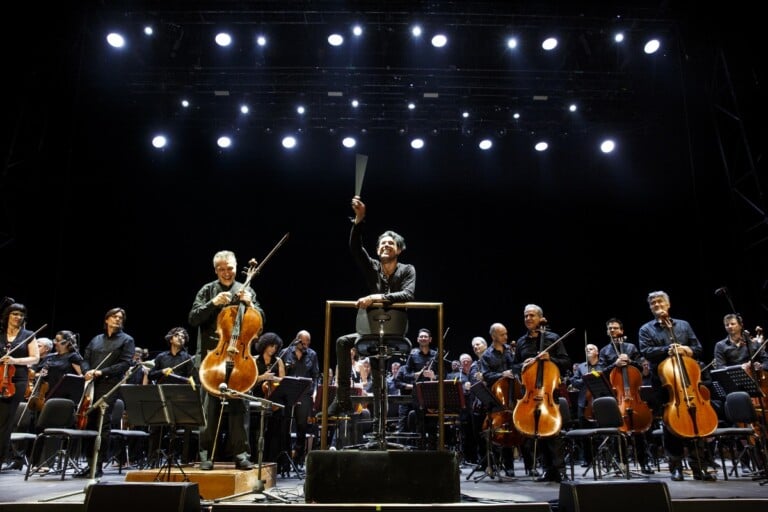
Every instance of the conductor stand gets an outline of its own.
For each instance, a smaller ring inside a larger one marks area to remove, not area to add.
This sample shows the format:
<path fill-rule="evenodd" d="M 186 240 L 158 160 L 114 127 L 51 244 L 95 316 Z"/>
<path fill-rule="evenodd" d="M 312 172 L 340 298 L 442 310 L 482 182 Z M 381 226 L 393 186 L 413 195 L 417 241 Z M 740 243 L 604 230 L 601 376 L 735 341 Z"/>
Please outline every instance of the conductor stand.
<path fill-rule="evenodd" d="M 370 434 L 371 440 L 362 445 L 354 445 L 346 448 L 353 449 L 379 450 L 396 449 L 403 450 L 409 448 L 404 445 L 387 441 L 386 436 L 388 409 L 388 395 L 386 377 L 386 364 L 388 359 L 395 355 L 401 355 L 410 353 L 411 345 L 405 334 L 407 327 L 407 314 L 403 311 L 379 308 L 372 308 L 368 310 L 359 310 L 357 320 L 357 330 L 360 336 L 355 345 L 359 355 L 377 360 L 377 370 L 374 374 L 373 391 L 374 410 L 376 430 Z"/>
<path fill-rule="evenodd" d="M 280 405 L 280 408 L 293 410 L 300 397 L 304 396 L 306 392 L 312 384 L 312 379 L 305 377 L 300 377 L 286 376 L 281 379 L 279 384 L 274 390 L 271 397 L 275 405 Z M 279 452 L 275 461 L 278 465 L 283 458 L 287 459 L 290 469 L 287 476 L 290 477 L 290 470 L 296 473 L 297 478 L 303 478 L 303 474 L 297 466 L 290 453 L 289 448 Z M 290 430 L 288 434 L 290 437 Z"/>
<path fill-rule="evenodd" d="M 493 440 L 496 434 L 491 416 L 494 412 L 502 410 L 503 406 L 499 402 L 491 393 L 483 382 L 477 382 L 471 386 L 471 394 L 475 396 L 483 405 L 486 411 L 486 419 L 484 423 L 485 428 L 482 433 L 485 441 L 485 454 L 480 461 L 467 476 L 466 480 L 472 479 L 475 483 L 480 481 L 487 477 L 493 480 L 498 479 L 499 482 L 505 482 L 513 479 L 507 477 L 500 472 L 493 446 Z M 477 472 L 481 472 L 482 474 L 473 478 L 473 475 Z"/>
<path fill-rule="evenodd" d="M 265 481 L 262 477 L 264 442 L 265 416 L 279 409 L 284 409 L 285 405 L 275 402 L 257 397 L 231 389 L 226 388 L 226 384 L 220 384 L 220 391 L 223 398 L 225 395 L 236 396 L 250 400 L 250 406 L 258 408 L 260 412 L 259 431 L 257 465 L 257 480 L 252 490 L 215 499 L 214 503 L 232 499 L 252 493 L 256 495 L 254 499 L 255 502 L 262 502 L 267 500 L 268 497 L 284 503 L 290 503 L 286 499 L 270 493 L 265 488 Z M 280 388 L 288 377 L 284 377 L 277 389 Z M 311 379 L 305 379 L 310 381 L 311 384 Z"/>

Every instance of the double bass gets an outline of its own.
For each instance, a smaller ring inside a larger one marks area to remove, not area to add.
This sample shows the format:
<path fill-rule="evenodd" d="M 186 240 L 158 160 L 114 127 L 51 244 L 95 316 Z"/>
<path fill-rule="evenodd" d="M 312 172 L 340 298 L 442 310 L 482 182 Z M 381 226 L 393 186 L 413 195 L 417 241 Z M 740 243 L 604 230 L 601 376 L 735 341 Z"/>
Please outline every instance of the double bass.
<path fill-rule="evenodd" d="M 537 354 L 534 362 L 522 371 L 521 378 L 525 391 L 524 396 L 518 401 L 513 413 L 513 420 L 515 428 L 525 436 L 537 438 L 555 437 L 560 431 L 562 426 L 562 416 L 560 412 L 559 401 L 555 398 L 554 393 L 560 386 L 560 372 L 556 364 L 549 360 L 545 360 L 540 357 L 576 330 L 574 328 Z"/>
<path fill-rule="evenodd" d="M 609 380 L 617 401 L 623 420 L 623 425 L 619 427 L 623 432 L 632 433 L 644 433 L 650 429 L 653 419 L 653 414 L 649 406 L 640 396 L 640 388 L 642 384 L 642 374 L 640 370 L 630 364 L 622 366 L 617 366 L 610 371 Z M 621 354 L 620 345 L 621 341 L 612 340 L 617 356 Z"/>
<path fill-rule="evenodd" d="M 259 335 L 262 329 L 263 321 L 261 314 L 254 308 L 248 307 L 241 300 L 238 305 L 225 306 L 217 316 L 217 333 L 220 339 L 217 347 L 206 355 L 200 366 L 199 374 L 201 383 L 207 392 L 217 397 L 223 395 L 221 387 L 245 393 L 255 386 L 258 375 L 255 358 L 251 353 L 251 344 Z M 259 269 L 255 260 L 251 258 L 247 272 L 247 277 L 240 290 L 245 290 Z"/>
<path fill-rule="evenodd" d="M 710 402 L 710 394 L 708 388 L 701 383 L 701 369 L 695 359 L 682 353 L 675 337 L 669 317 L 661 320 L 670 332 L 673 353 L 658 365 L 657 371 L 664 387 L 668 388 L 669 396 L 669 402 L 664 406 L 663 421 L 666 427 L 677 436 L 683 438 L 697 438 L 706 437 L 712 434 L 718 426 L 718 420 L 716 412 Z"/>

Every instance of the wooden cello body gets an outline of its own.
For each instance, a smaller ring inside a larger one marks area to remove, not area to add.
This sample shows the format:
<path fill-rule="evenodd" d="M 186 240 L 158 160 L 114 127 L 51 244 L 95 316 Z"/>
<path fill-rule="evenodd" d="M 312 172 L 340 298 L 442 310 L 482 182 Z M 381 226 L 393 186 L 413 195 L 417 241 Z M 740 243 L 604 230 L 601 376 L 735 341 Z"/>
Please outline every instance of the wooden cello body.
<path fill-rule="evenodd" d="M 706 437 L 712 434 L 719 424 L 716 412 L 710 402 L 710 392 L 701 382 L 701 370 L 696 360 L 691 357 L 683 355 L 675 348 L 674 353 L 659 364 L 657 370 L 663 384 L 668 389 L 669 395 L 669 402 L 664 406 L 663 417 L 664 424 L 677 436 L 684 438 L 695 438 Z"/>
<path fill-rule="evenodd" d="M 501 377 L 494 382 L 489 389 L 491 393 L 502 407 L 502 409 L 489 413 L 484 421 L 483 430 L 491 429 L 492 436 L 491 441 L 496 444 L 505 447 L 519 446 L 522 442 L 522 436 L 519 431 L 515 428 L 513 418 L 513 412 L 516 406 L 517 402 L 522 396 L 520 383 L 514 378 Z"/>
<path fill-rule="evenodd" d="M 560 413 L 559 402 L 553 393 L 560 387 L 560 373 L 556 364 L 548 360 L 539 359 L 524 370 L 520 376 L 525 390 L 523 397 L 518 401 L 513 413 L 513 422 L 516 430 L 528 437 L 553 437 L 560 432 L 562 425 L 562 417 Z"/>
<path fill-rule="evenodd" d="M 623 424 L 620 428 L 623 432 L 632 433 L 644 433 L 650 429 L 653 419 L 653 414 L 649 406 L 640 396 L 640 388 L 642 384 L 642 374 L 636 367 L 629 365 L 617 367 L 612 370 L 609 377 L 610 382 L 615 394 L 623 420 Z"/>
<path fill-rule="evenodd" d="M 216 348 L 208 353 L 201 364 L 199 374 L 201 383 L 207 392 L 216 396 L 221 396 L 220 386 L 224 383 L 227 388 L 246 393 L 255 385 L 258 375 L 255 359 L 250 350 L 252 341 L 258 337 L 262 327 L 262 316 L 255 308 L 248 308 L 242 303 L 237 306 L 226 306 L 219 314 L 217 318 L 217 332 L 219 336 L 219 342 Z"/>

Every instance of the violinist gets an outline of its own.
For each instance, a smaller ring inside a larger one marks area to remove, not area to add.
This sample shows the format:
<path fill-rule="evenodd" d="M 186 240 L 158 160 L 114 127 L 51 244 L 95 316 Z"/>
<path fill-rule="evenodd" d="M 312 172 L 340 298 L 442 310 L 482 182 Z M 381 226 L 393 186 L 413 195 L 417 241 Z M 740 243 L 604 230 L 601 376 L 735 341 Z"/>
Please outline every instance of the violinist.
<path fill-rule="evenodd" d="M 89 406 L 91 407 L 121 381 L 130 366 L 135 349 L 135 340 L 123 330 L 126 314 L 124 308 L 116 307 L 107 311 L 104 318 L 104 332 L 92 338 L 87 346 L 83 355 L 82 368 L 87 387 L 92 386 L 93 394 Z M 104 412 L 104 419 L 102 423 L 100 448 L 96 458 L 97 464 L 94 474 L 96 478 L 101 478 L 103 462 L 108 453 L 112 410 L 118 397 L 118 393 L 113 393 L 106 401 L 107 408 Z M 93 410 L 87 415 L 86 430 L 97 430 L 100 418 L 100 410 Z M 84 452 L 90 455 L 88 461 L 92 460 L 90 452 L 95 449 L 95 442 L 89 439 Z M 87 467 L 74 476 L 80 478 L 90 478 L 91 469 Z M 88 401 L 83 399 L 78 408 L 78 416 L 86 413 Z"/>
<path fill-rule="evenodd" d="M 39 352 L 34 333 L 25 327 L 27 312 L 25 305 L 11 301 L 2 312 L 0 323 L 0 374 L 2 378 L 2 396 L 0 396 L 0 463 L 4 460 L 10 448 L 10 442 L 11 434 L 15 426 L 14 419 L 19 405 L 22 401 L 27 390 L 29 374 L 28 367 L 39 362 Z"/>
<path fill-rule="evenodd" d="M 604 367 L 600 360 L 597 346 L 593 344 L 587 344 L 585 347 L 586 361 L 574 365 L 573 375 L 571 381 L 572 386 L 578 390 L 577 409 L 577 416 L 580 428 L 587 428 L 593 425 L 594 419 L 589 412 L 592 398 L 583 376 L 596 372 L 603 373 Z M 582 467 L 588 467 L 592 465 L 592 454 L 588 444 L 583 444 L 582 447 L 583 458 Z M 591 441 L 585 440 L 585 443 L 589 443 Z"/>
<path fill-rule="evenodd" d="M 486 407 L 480 399 L 471 394 L 471 403 L 472 415 L 471 419 L 472 425 L 472 436 L 474 440 L 476 448 L 475 457 L 478 463 L 484 454 L 487 452 L 483 426 L 488 412 Z M 470 387 L 475 384 L 484 382 L 482 370 L 482 356 L 487 348 L 487 341 L 481 336 L 475 336 L 471 341 L 471 347 L 476 359 L 471 364 L 469 372 L 469 381 Z"/>
<path fill-rule="evenodd" d="M 282 356 L 288 351 L 288 347 L 283 349 L 283 342 L 280 336 L 273 332 L 265 332 L 258 339 L 255 345 L 256 361 L 258 372 L 257 381 L 251 394 L 257 397 L 273 400 L 273 396 L 286 372 Z M 251 444 L 258 443 L 260 423 L 260 414 L 264 413 L 264 440 L 262 460 L 266 462 L 278 462 L 279 454 L 283 451 L 288 449 L 290 433 L 290 422 L 286 420 L 283 409 L 279 409 L 265 412 L 261 410 L 252 414 L 250 425 Z M 287 467 L 280 467 L 278 472 L 282 473 L 287 471 Z"/>
<path fill-rule="evenodd" d="M 666 405 L 669 401 L 668 390 L 662 384 L 658 369 L 660 364 L 674 354 L 676 349 L 681 355 L 701 360 L 702 347 L 689 322 L 685 320 L 671 317 L 669 311 L 671 305 L 669 295 L 663 291 L 651 291 L 646 298 L 654 319 L 640 326 L 638 336 L 640 353 L 650 362 L 653 376 L 653 388 L 659 395 L 657 399 L 658 403 Z M 694 479 L 712 481 L 716 479 L 715 475 L 705 471 L 704 462 L 709 453 L 702 439 L 697 440 L 680 437 L 674 434 L 670 428 L 663 428 L 663 442 L 669 462 L 669 468 L 672 481 L 682 481 L 684 478 L 682 470 L 682 459 L 685 448 L 689 448 L 689 463 Z"/>
<path fill-rule="evenodd" d="M 510 384 L 515 377 L 513 371 L 513 360 L 514 354 L 508 345 L 508 330 L 502 323 L 493 323 L 490 328 L 489 333 L 491 340 L 491 344 L 481 356 L 481 366 L 483 373 L 483 380 L 490 390 L 496 382 L 503 378 L 510 379 Z M 492 449 L 500 449 L 500 460 L 506 476 L 514 476 L 514 455 L 513 446 L 502 443 L 500 447 L 492 446 Z M 524 456 L 524 464 L 527 472 L 533 467 L 527 452 Z M 504 421 L 508 430 L 513 429 L 510 410 L 508 421 Z M 514 389 L 514 385 L 510 386 Z M 514 404 L 506 404 L 509 406 Z"/>
<path fill-rule="evenodd" d="M 546 321 L 542 308 L 535 304 L 529 304 L 524 307 L 524 322 L 527 332 L 517 340 L 515 354 L 513 360 L 513 368 L 516 375 L 521 375 L 539 359 L 546 361 L 550 361 L 556 365 L 561 375 L 568 371 L 572 364 L 563 343 L 559 343 L 547 351 L 543 350 L 558 340 L 560 336 L 553 332 L 545 329 Z M 537 478 L 536 482 L 545 482 L 550 481 L 559 482 L 566 479 L 564 461 L 562 453 L 562 441 L 558 435 L 539 439 L 538 443 L 541 448 L 542 462 L 544 473 Z M 533 438 L 527 438 L 523 447 L 523 456 L 532 457 L 524 452 L 533 453 Z M 534 465 L 530 470 L 532 476 L 537 474 Z M 535 461 L 530 460 L 535 466 Z"/>
<path fill-rule="evenodd" d="M 599 351 L 599 362 L 606 374 L 610 374 L 614 369 L 632 366 L 640 372 L 640 384 L 643 385 L 643 368 L 641 362 L 642 357 L 639 350 L 633 343 L 629 342 L 624 334 L 623 322 L 616 318 L 610 318 L 606 323 L 606 331 L 610 341 Z M 645 432 L 632 431 L 636 462 L 640 465 L 642 474 L 654 474 L 649 464 Z M 650 377 L 650 369 L 647 373 Z"/>
<path fill-rule="evenodd" d="M 83 357 L 78 351 L 76 335 L 72 331 L 66 330 L 60 330 L 56 334 L 52 343 L 54 348 L 53 352 L 48 354 L 35 365 L 35 370 L 48 385 L 49 394 L 45 398 L 52 396 L 57 386 L 67 374 L 71 374 L 82 375 L 82 367 Z M 70 398 L 75 402 L 79 401 L 80 397 L 63 396 L 63 398 Z"/>
<path fill-rule="evenodd" d="M 417 337 L 418 348 L 412 349 L 407 358 L 405 364 L 399 369 L 398 378 L 404 385 L 404 389 L 411 390 L 413 401 L 409 404 L 401 404 L 399 411 L 399 423 L 403 430 L 420 432 L 426 435 L 425 411 L 421 411 L 414 388 L 415 383 L 437 380 L 438 371 L 435 362 L 438 350 L 431 348 L 432 336 L 431 331 L 426 328 L 420 328 Z M 422 442 L 427 442 L 424 435 Z"/>
<path fill-rule="evenodd" d="M 313 404 L 313 398 L 317 390 L 320 376 L 319 361 L 316 351 L 310 347 L 311 343 L 311 334 L 306 330 L 300 330 L 295 337 L 295 349 L 285 355 L 286 372 L 289 376 L 298 377 L 303 377 L 311 379 L 312 383 L 299 398 L 294 408 L 293 414 L 296 436 L 293 448 L 291 452 L 295 463 L 302 466 L 306 449 L 307 435 L 309 431 L 309 418 L 312 414 Z"/>
<path fill-rule="evenodd" d="M 372 258 L 364 248 L 362 242 L 363 221 L 366 215 L 366 206 L 357 195 L 351 199 L 351 206 L 355 216 L 353 220 L 349 241 L 349 247 L 357 266 L 363 273 L 368 294 L 359 298 L 356 303 L 357 309 L 366 309 L 376 302 L 402 303 L 413 300 L 415 295 L 416 271 L 413 265 L 401 263 L 397 260 L 406 247 L 404 237 L 393 231 L 386 231 L 378 237 L 376 252 L 378 259 Z M 350 383 L 351 367 L 348 352 L 356 343 L 360 336 L 357 332 L 338 337 L 336 344 L 337 372 L 337 396 L 328 407 L 328 416 L 342 416 L 350 414 L 353 409 L 350 396 Z M 373 365 L 374 383 L 379 383 L 378 365 Z M 380 390 L 374 390 L 374 395 L 378 398 Z"/>
<path fill-rule="evenodd" d="M 154 359 L 154 363 L 148 373 L 149 382 L 155 384 L 180 384 L 192 378 L 196 386 L 198 381 L 192 357 L 186 349 L 186 345 L 189 339 L 189 335 L 186 329 L 182 327 L 174 327 L 165 335 L 165 339 L 169 346 L 169 349 L 158 354 Z"/>
<path fill-rule="evenodd" d="M 216 253 L 213 258 L 213 266 L 217 279 L 204 285 L 198 290 L 188 316 L 189 324 L 198 329 L 195 364 L 198 368 L 207 354 L 216 349 L 219 343 L 219 338 L 217 321 L 219 313 L 226 307 L 238 302 L 244 304 L 246 308 L 254 308 L 264 320 L 264 313 L 257 300 L 255 291 L 249 286 L 245 286 L 236 280 L 237 259 L 233 251 L 223 250 Z M 227 397 L 229 419 L 228 423 L 229 433 L 227 440 L 234 455 L 236 467 L 240 469 L 252 469 L 253 465 L 250 460 L 250 447 L 247 434 L 249 421 L 244 400 L 240 398 Z M 200 429 L 199 442 L 200 470 L 213 470 L 213 462 L 210 458 L 216 436 L 221 399 L 201 389 L 203 396 L 203 406 L 207 423 Z"/>

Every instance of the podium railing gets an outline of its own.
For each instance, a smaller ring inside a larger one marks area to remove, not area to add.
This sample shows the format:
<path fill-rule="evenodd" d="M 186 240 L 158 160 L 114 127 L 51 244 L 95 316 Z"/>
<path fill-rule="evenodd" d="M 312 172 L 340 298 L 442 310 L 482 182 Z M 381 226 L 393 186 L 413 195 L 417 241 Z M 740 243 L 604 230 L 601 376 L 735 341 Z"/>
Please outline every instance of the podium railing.
<path fill-rule="evenodd" d="M 333 308 L 356 308 L 356 301 L 342 301 L 331 300 L 326 301 L 323 361 L 321 440 L 321 450 L 327 449 L 328 419 L 327 413 L 328 403 L 328 395 L 330 360 L 331 349 L 333 348 L 335 354 L 335 346 L 331 348 L 331 320 Z M 406 302 L 392 304 L 374 303 L 370 307 L 383 307 L 401 309 L 432 309 L 437 311 L 437 335 L 438 349 L 437 360 L 442 361 L 444 356 L 443 336 L 444 328 L 443 302 Z M 442 385 L 438 389 L 438 450 L 444 450 L 444 397 Z M 438 381 L 444 380 L 444 365 L 438 364 Z"/>

